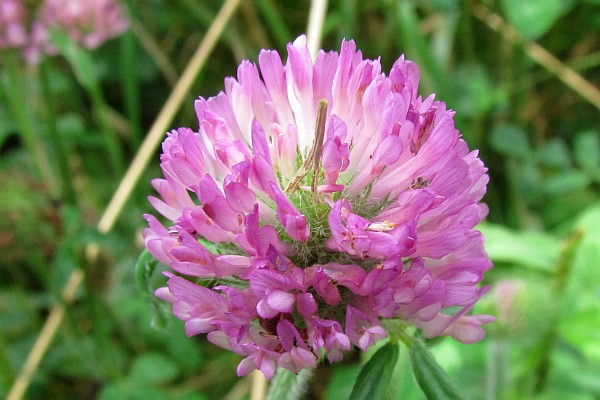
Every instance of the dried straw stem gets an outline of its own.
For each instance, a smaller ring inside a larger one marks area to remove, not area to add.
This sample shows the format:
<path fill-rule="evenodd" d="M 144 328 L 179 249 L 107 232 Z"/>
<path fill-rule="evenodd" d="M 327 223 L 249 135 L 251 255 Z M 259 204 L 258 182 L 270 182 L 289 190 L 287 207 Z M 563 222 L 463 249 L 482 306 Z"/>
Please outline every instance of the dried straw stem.
<path fill-rule="evenodd" d="M 267 387 L 267 381 L 260 371 L 254 370 L 251 374 L 252 379 L 251 400 L 261 400 L 265 399 L 266 395 Z"/>
<path fill-rule="evenodd" d="M 476 17 L 488 25 L 493 30 L 500 33 L 506 40 L 514 44 L 521 44 L 526 54 L 532 59 L 546 69 L 557 76 L 557 78 L 587 101 L 600 110 L 600 90 L 574 70 L 562 62 L 540 45 L 523 37 L 518 31 L 499 16 L 481 5 L 474 5 L 473 12 Z"/>
<path fill-rule="evenodd" d="M 98 232 L 105 233 L 110 231 L 114 225 L 132 191 L 169 126 L 195 79 L 207 60 L 223 30 L 239 4 L 240 0 L 227 0 L 220 10 L 185 70 L 154 123 L 101 218 L 97 226 Z M 38 337 L 8 395 L 7 400 L 18 400 L 22 399 L 46 351 L 57 331 L 64 317 L 67 304 L 73 301 L 84 277 L 82 270 L 76 269 L 71 275 L 62 293 L 62 300 L 53 306 L 45 323 Z M 87 260 L 93 260 L 97 258 L 98 249 L 96 245 L 90 245 L 86 250 Z"/>
<path fill-rule="evenodd" d="M 307 29 L 307 45 L 312 58 L 314 60 L 321 46 L 321 43 L 323 26 L 327 10 L 327 0 L 312 0 L 309 15 L 309 19 Z"/>

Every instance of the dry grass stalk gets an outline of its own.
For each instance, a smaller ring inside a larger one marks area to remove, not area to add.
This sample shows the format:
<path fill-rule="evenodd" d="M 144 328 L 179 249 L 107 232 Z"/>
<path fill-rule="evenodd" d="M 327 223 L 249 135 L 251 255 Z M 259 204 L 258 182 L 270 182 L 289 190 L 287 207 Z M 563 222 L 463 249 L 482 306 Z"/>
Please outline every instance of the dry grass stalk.
<path fill-rule="evenodd" d="M 490 28 L 499 33 L 508 41 L 514 44 L 521 44 L 526 54 L 532 59 L 546 69 L 557 76 L 562 82 L 587 101 L 600 110 L 600 90 L 569 66 L 562 62 L 540 45 L 523 37 L 518 31 L 499 16 L 481 5 L 475 5 L 473 8 L 474 15 L 489 26 Z"/>

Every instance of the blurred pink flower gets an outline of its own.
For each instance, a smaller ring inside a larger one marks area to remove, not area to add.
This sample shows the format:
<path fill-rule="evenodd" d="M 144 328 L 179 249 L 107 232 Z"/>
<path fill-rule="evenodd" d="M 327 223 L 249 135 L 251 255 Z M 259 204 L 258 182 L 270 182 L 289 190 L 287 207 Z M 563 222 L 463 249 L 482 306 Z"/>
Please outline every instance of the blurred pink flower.
<path fill-rule="evenodd" d="M 49 41 L 49 34 L 51 30 L 58 30 L 67 33 L 72 41 L 88 49 L 95 49 L 109 39 L 118 36 L 124 32 L 128 26 L 128 21 L 118 3 L 114 0 L 44 0 L 37 12 L 37 19 L 32 25 L 30 42 L 26 50 L 25 56 L 31 64 L 38 62 L 43 52 L 52 55 L 57 54 L 57 50 Z"/>
<path fill-rule="evenodd" d="M 27 43 L 28 37 L 26 25 L 27 15 L 25 7 L 23 5 L 21 0 L 0 0 L 0 49 L 11 48 L 21 48 Z"/>
<path fill-rule="evenodd" d="M 269 379 L 278 365 L 295 372 L 315 365 L 323 354 L 332 362 L 340 361 L 352 345 L 364 350 L 388 335 L 381 320 L 391 318 L 401 319 L 421 329 L 426 337 L 449 335 L 467 344 L 484 338 L 482 324 L 494 319 L 488 316 L 465 315 L 488 289 L 478 287 L 484 272 L 492 266 L 483 248 L 484 238 L 474 227 L 487 215 L 487 207 L 481 203 L 489 177 L 476 151 L 470 152 L 453 123 L 454 113 L 432 95 L 424 99 L 417 95 L 419 71 L 415 64 L 400 57 L 386 77 L 378 60 L 364 59 L 352 41 L 343 41 L 340 53 L 320 51 L 313 62 L 303 35 L 287 47 L 288 57 L 285 66 L 276 51 L 262 50 L 257 66 L 245 60 L 239 67 L 237 77 L 225 79 L 225 92 L 209 99 L 199 98 L 195 104 L 200 130 L 182 128 L 172 131 L 164 142 L 161 165 L 165 178 L 152 181 L 161 198 L 149 197 L 154 208 L 170 221 L 166 229 L 153 215 L 146 215 L 149 225 L 144 231 L 146 246 L 156 258 L 183 276 L 221 280 L 221 286 L 205 287 L 169 273 L 168 287 L 157 290 L 156 295 L 173 304 L 173 313 L 185 323 L 188 336 L 206 332 L 210 341 L 245 357 L 237 369 L 240 376 L 258 368 Z"/>

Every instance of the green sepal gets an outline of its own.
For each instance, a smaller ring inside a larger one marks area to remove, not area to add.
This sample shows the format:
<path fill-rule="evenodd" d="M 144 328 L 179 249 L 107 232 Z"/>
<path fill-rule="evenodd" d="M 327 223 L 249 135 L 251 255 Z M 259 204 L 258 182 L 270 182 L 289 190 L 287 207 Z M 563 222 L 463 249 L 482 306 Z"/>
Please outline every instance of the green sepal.
<path fill-rule="evenodd" d="M 165 309 L 163 302 L 158 300 L 154 295 L 154 289 L 151 280 L 156 268 L 158 262 L 146 248 L 139 255 L 134 268 L 135 274 L 136 284 L 140 292 L 151 302 L 152 308 L 152 326 L 158 329 L 163 329 L 167 327 L 169 319 L 168 313 Z"/>
<path fill-rule="evenodd" d="M 399 344 L 395 341 L 389 342 L 379 349 L 364 366 L 360 372 L 352 391 L 350 398 L 359 400 L 363 399 L 376 400 L 384 398 L 390 382 L 399 357 Z"/>
<path fill-rule="evenodd" d="M 134 268 L 137 286 L 139 290 L 145 294 L 152 294 L 150 290 L 150 285 L 149 281 L 155 270 L 157 262 L 152 255 L 147 249 L 143 249 L 139 256 L 137 260 Z"/>
<path fill-rule="evenodd" d="M 463 399 L 463 397 L 459 392 L 458 388 L 437 362 L 427 347 L 421 340 L 415 339 L 410 348 L 410 359 L 413 373 L 420 387 L 428 399 L 433 400 L 442 400 Z"/>

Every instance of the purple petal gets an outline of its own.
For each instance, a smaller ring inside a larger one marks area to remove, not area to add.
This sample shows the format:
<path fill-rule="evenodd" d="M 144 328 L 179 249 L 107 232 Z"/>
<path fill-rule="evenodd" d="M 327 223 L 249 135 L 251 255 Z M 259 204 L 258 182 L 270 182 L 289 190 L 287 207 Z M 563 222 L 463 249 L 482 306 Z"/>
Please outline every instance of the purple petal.
<path fill-rule="evenodd" d="M 267 302 L 271 308 L 278 311 L 282 313 L 290 313 L 293 311 L 296 300 L 296 298 L 294 294 L 277 290 L 273 290 L 266 298 Z"/>

